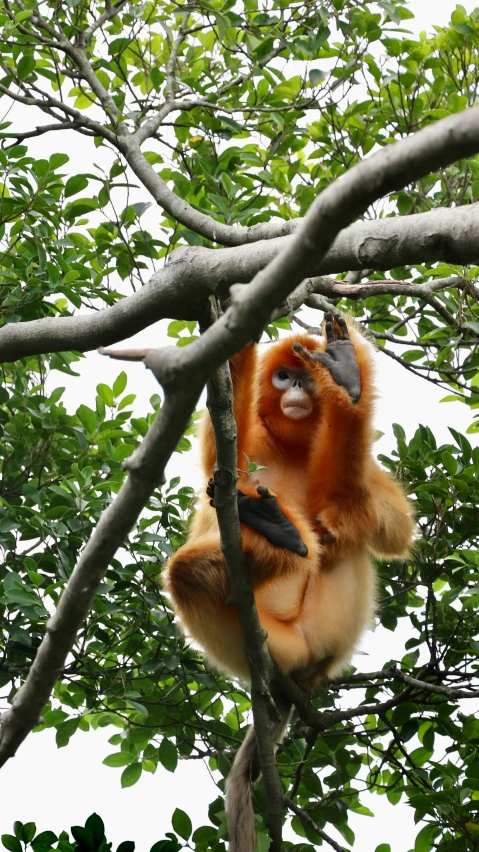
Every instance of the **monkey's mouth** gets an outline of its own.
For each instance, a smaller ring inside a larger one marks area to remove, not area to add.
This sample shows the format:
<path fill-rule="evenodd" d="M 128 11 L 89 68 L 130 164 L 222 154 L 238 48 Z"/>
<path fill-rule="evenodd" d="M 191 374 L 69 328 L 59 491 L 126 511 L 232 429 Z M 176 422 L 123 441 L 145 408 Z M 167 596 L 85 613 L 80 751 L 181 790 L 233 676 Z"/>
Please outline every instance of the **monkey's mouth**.
<path fill-rule="evenodd" d="M 289 403 L 283 407 L 283 413 L 288 417 L 292 419 L 301 419 L 307 416 L 311 413 L 312 406 L 298 402 L 296 403 Z"/>

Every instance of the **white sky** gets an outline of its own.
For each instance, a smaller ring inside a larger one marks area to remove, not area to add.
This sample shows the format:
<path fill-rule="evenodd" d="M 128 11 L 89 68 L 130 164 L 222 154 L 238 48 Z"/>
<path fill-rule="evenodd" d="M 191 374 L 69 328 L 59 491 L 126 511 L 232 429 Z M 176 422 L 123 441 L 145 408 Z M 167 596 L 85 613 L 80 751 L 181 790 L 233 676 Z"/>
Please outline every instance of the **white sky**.
<path fill-rule="evenodd" d="M 13 820 L 36 821 L 38 831 L 50 829 L 59 832 L 81 823 L 95 810 L 105 821 L 108 839 L 115 845 L 126 839 L 135 840 L 139 851 L 145 852 L 171 828 L 171 816 L 176 806 L 184 808 L 192 819 L 194 827 L 208 823 L 207 806 L 216 796 L 216 789 L 205 766 L 199 761 L 181 762 L 173 776 L 160 766 L 155 775 L 144 773 L 138 784 L 126 790 L 120 788 L 121 771 L 105 767 L 100 762 L 115 749 L 106 741 L 117 729 L 102 729 L 96 732 L 75 734 L 67 748 L 57 750 L 53 731 L 31 735 L 1 772 L 0 833 L 12 833 Z M 400 421 L 410 438 L 419 422 L 431 427 L 439 443 L 450 440 L 447 425 L 464 432 L 471 421 L 470 411 L 460 403 L 444 404 L 438 402 L 446 392 L 416 378 L 383 355 L 378 360 L 378 385 L 381 391 L 375 423 L 385 435 L 377 445 L 378 451 L 387 452 L 395 444 L 390 424 Z M 413 812 L 407 807 L 389 805 L 385 797 L 372 797 L 367 803 L 376 814 L 376 820 L 351 815 L 350 824 L 357 835 L 355 849 L 373 852 L 377 844 L 388 841 L 393 852 L 404 852 L 413 846 L 417 831 L 413 823 Z M 75 411 L 80 397 L 88 406 L 94 403 L 96 385 L 103 381 L 110 385 L 123 366 L 91 353 L 80 364 L 81 379 L 70 382 L 66 376 L 54 374 L 52 385 L 67 384 L 67 390 L 64 398 L 68 408 Z M 401 654 L 404 638 L 381 629 L 365 638 L 362 649 L 369 654 L 354 662 L 363 670 L 380 668 L 384 661 Z M 417 19 L 407 24 L 417 33 L 434 25 L 446 24 L 456 4 L 450 0 L 413 0 L 410 5 Z M 53 143 L 62 151 L 67 151 L 74 162 L 77 156 L 86 162 L 86 138 L 56 134 L 55 139 L 45 136 L 36 141 L 35 155 L 50 156 Z M 158 390 L 155 381 L 141 365 L 128 366 L 128 391 L 138 393 L 138 410 L 145 410 L 149 397 Z M 169 467 L 170 476 L 180 473 L 188 484 L 198 484 L 198 478 L 192 481 L 192 454 L 174 457 Z M 135 342 L 142 346 L 158 346 L 164 339 L 164 322 L 136 335 Z M 8 115 L 16 127 L 30 119 L 16 109 Z M 99 161 L 99 151 L 95 151 L 95 161 Z M 474 2 L 465 6 L 473 9 Z"/>

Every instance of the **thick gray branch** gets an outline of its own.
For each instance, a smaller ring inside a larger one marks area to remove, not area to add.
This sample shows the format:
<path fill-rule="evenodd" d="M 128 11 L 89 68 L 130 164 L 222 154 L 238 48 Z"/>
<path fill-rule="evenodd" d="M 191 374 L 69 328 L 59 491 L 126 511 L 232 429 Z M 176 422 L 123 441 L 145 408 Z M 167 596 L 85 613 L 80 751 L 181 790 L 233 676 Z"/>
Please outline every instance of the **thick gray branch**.
<path fill-rule="evenodd" d="M 140 147 L 138 136 L 126 135 L 119 138 L 117 146 L 122 153 L 134 173 L 162 209 L 178 222 L 209 240 L 225 245 L 232 246 L 239 245 L 247 242 L 246 234 L 250 229 L 242 227 L 238 228 L 218 222 L 209 215 L 195 209 L 186 201 L 174 193 L 146 159 Z M 167 102 L 161 111 L 161 121 L 173 108 L 171 103 Z M 138 133 L 145 134 L 149 128 L 145 125 Z"/>
<path fill-rule="evenodd" d="M 198 305 L 211 293 L 225 297 L 231 284 L 248 282 L 295 238 L 291 236 L 283 239 L 264 241 L 246 246 L 214 250 L 200 247 L 182 247 L 173 252 L 170 262 L 150 279 L 149 283 L 139 291 L 113 306 L 91 314 L 5 325 L 0 331 L 0 361 L 11 361 L 27 355 L 69 350 L 87 351 L 118 342 L 163 318 L 182 319 L 197 319 Z M 321 276 L 365 267 L 379 269 L 437 261 L 466 264 L 479 261 L 479 204 L 475 204 L 448 210 L 439 210 L 411 216 L 358 222 L 341 231 L 323 257 L 312 257 L 310 275 Z M 322 289 L 304 282 L 299 303 L 293 294 L 291 306 L 296 308 L 313 293 L 330 296 L 329 283 Z M 431 285 L 411 285 L 404 283 L 402 293 L 421 297 L 422 289 Z M 370 294 L 365 285 L 358 285 L 357 289 L 348 291 L 348 297 L 365 298 Z M 387 290 L 373 292 L 392 292 L 390 283 Z"/>

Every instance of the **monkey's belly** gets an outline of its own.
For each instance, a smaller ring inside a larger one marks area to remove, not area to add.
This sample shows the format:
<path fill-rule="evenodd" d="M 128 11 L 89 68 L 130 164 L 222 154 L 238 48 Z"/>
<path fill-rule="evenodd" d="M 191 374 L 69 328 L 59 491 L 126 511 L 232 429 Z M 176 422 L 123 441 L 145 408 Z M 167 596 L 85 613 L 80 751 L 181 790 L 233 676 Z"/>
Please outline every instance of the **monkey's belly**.
<path fill-rule="evenodd" d="M 297 621 L 300 616 L 304 597 L 308 584 L 308 576 L 298 576 L 292 574 L 267 583 L 254 593 L 258 609 L 279 621 L 286 622 Z"/>
<path fill-rule="evenodd" d="M 275 621 L 280 625 L 289 628 L 289 635 L 295 646 L 294 655 L 296 660 L 298 652 L 296 639 L 301 641 L 303 648 L 300 665 L 330 656 L 334 658 L 334 670 L 338 670 L 348 661 L 362 633 L 371 623 L 375 607 L 375 571 L 366 552 L 360 552 L 345 559 L 329 571 L 318 572 L 308 577 L 286 576 L 264 586 L 255 593 L 260 619 L 269 633 L 268 644 L 276 645 L 274 639 Z M 280 656 L 288 656 L 286 647 Z"/>
<path fill-rule="evenodd" d="M 329 571 L 319 572 L 310 578 L 299 620 L 300 625 L 313 658 L 317 660 L 327 656 L 334 657 L 334 668 L 338 670 L 348 662 L 363 632 L 371 626 L 375 608 L 375 570 L 367 553 L 361 551 L 346 558 Z"/>

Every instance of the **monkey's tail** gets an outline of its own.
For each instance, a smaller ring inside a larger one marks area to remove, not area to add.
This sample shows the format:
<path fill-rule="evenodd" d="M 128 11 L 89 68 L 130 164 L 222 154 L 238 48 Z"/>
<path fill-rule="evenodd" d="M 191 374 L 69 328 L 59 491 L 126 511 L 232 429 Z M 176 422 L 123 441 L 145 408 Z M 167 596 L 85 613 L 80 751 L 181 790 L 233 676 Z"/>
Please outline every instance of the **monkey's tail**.
<path fill-rule="evenodd" d="M 257 752 L 256 734 L 253 726 L 251 726 L 235 758 L 233 766 L 227 778 L 226 793 L 226 809 L 229 837 L 229 852 L 254 852 L 256 844 L 256 836 L 254 814 L 251 797 L 251 786 L 261 777 Z M 274 694 L 274 698 L 280 717 L 273 735 L 276 748 L 282 741 L 291 715 L 292 705 L 283 695 Z"/>

